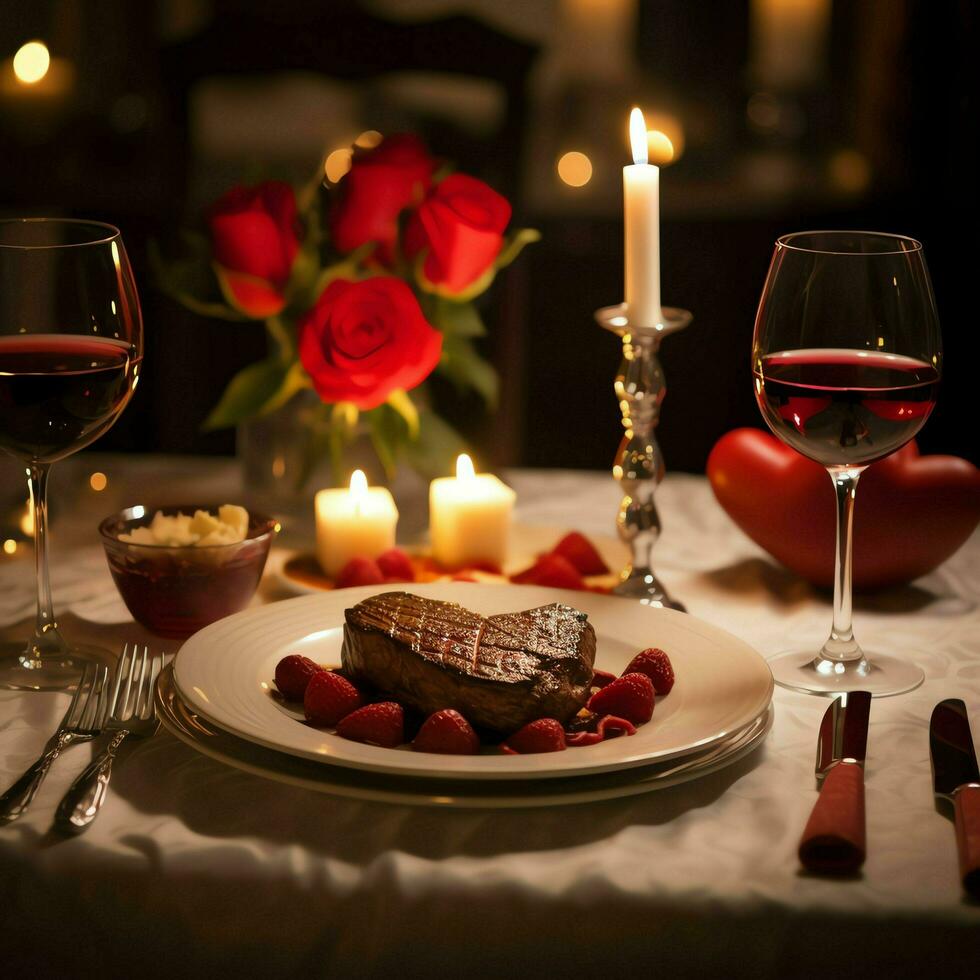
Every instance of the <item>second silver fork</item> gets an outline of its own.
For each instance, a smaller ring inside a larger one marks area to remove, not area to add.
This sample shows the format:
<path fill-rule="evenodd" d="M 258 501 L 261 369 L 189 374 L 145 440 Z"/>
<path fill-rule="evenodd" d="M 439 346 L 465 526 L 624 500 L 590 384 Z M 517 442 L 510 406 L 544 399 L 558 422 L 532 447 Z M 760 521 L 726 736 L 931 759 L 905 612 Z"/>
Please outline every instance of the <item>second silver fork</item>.
<path fill-rule="evenodd" d="M 0 826 L 19 818 L 29 807 L 52 764 L 64 749 L 78 741 L 90 740 L 101 732 L 108 709 L 107 668 L 93 663 L 86 663 L 67 711 L 57 731 L 49 740 L 39 758 L 0 798 Z"/>
<path fill-rule="evenodd" d="M 154 703 L 154 688 L 163 664 L 163 657 L 157 653 L 151 657 L 147 647 L 143 647 L 141 655 L 137 645 L 126 644 L 118 665 L 108 718 L 103 730 L 112 733 L 111 739 L 103 750 L 72 784 L 59 805 L 54 824 L 63 832 L 80 833 L 93 821 L 106 797 L 116 752 L 128 735 L 145 736 L 153 733 L 157 727 Z"/>

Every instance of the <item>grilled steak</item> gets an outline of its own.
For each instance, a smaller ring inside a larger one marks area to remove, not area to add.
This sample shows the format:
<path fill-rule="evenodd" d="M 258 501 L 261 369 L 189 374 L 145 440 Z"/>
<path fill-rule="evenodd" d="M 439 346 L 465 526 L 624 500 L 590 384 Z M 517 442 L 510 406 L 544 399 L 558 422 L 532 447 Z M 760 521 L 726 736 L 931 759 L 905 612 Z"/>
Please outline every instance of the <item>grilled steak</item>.
<path fill-rule="evenodd" d="M 591 684 L 596 645 L 595 634 L 584 613 L 558 603 L 526 611 L 484 618 L 457 604 L 422 598 L 401 591 L 371 597 L 346 611 L 342 657 L 343 668 L 353 679 L 365 681 L 402 703 L 426 714 L 454 707 L 474 725 L 507 734 L 536 719 L 548 716 L 564 722 L 585 704 Z"/>

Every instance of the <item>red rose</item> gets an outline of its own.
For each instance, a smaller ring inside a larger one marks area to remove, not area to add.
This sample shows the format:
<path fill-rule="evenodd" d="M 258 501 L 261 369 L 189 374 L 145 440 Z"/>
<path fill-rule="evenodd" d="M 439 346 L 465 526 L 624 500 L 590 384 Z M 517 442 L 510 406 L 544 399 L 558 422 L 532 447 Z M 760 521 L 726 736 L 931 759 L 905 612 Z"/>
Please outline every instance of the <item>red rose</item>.
<path fill-rule="evenodd" d="M 478 179 L 462 174 L 452 174 L 439 183 L 412 217 L 406 230 L 405 250 L 409 258 L 428 249 L 422 270 L 429 282 L 450 294 L 458 294 L 477 280 L 488 270 L 501 250 L 504 231 L 511 218 L 511 206 L 505 198 Z"/>
<path fill-rule="evenodd" d="M 378 243 L 374 256 L 385 265 L 392 264 L 394 247 L 398 234 L 398 217 L 402 210 L 421 201 L 431 186 L 431 178 L 437 164 L 418 137 L 410 134 L 395 134 L 386 138 L 375 148 L 368 150 L 356 149 L 351 168 L 341 184 L 341 195 L 331 217 L 331 231 L 335 245 L 341 252 L 348 253 L 368 242 Z"/>
<path fill-rule="evenodd" d="M 208 218 L 217 273 L 229 302 L 249 316 L 260 320 L 279 313 L 285 305 L 285 289 L 300 240 L 294 191 L 289 184 L 271 181 L 252 187 L 235 187 L 211 207 Z"/>
<path fill-rule="evenodd" d="M 393 391 L 413 389 L 433 371 L 441 355 L 442 335 L 427 322 L 413 293 L 403 281 L 392 277 L 375 277 L 358 282 L 335 280 L 326 287 L 314 306 L 299 324 L 299 356 L 320 397 L 326 402 L 348 401 L 365 410 L 381 405 Z"/>

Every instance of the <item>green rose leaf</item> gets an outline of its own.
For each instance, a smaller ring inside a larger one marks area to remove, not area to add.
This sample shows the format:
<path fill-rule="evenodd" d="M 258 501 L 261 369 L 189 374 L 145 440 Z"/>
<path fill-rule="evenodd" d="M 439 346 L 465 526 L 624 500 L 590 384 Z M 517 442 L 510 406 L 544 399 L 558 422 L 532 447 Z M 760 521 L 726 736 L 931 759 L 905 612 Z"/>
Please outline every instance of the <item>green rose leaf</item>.
<path fill-rule="evenodd" d="M 444 336 L 442 355 L 438 370 L 460 389 L 473 388 L 491 408 L 496 406 L 499 394 L 499 380 L 496 372 L 492 366 L 478 354 L 471 341 L 465 337 L 448 335 Z"/>
<path fill-rule="evenodd" d="M 368 422 L 372 445 L 388 477 L 393 478 L 396 472 L 398 459 L 402 448 L 409 440 L 408 429 L 403 417 L 387 403 L 364 414 Z"/>
<path fill-rule="evenodd" d="M 455 460 L 460 453 L 468 451 L 465 440 L 444 420 L 429 409 L 420 409 L 420 431 L 418 439 L 405 443 L 403 448 L 404 456 L 409 464 L 424 477 L 430 479 L 452 473 Z"/>
<path fill-rule="evenodd" d="M 272 358 L 244 367 L 228 384 L 218 404 L 209 415 L 203 425 L 205 431 L 234 426 L 248 418 L 266 414 L 282 406 L 300 390 L 310 384 L 308 376 L 300 363 L 285 364 L 277 358 Z"/>
<path fill-rule="evenodd" d="M 472 303 L 457 303 L 448 301 L 441 297 L 434 297 L 431 302 L 431 315 L 433 324 L 445 335 L 463 338 L 478 338 L 486 335 L 487 331 L 480 314 Z"/>

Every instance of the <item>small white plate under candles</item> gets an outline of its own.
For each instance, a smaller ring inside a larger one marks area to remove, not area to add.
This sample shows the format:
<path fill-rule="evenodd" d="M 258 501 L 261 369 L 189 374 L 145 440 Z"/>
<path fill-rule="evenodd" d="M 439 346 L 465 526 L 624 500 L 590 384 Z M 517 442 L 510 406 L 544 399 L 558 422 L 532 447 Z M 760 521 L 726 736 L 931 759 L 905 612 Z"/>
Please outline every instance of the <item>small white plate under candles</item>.
<path fill-rule="evenodd" d="M 493 474 L 476 472 L 470 457 L 464 453 L 456 459 L 456 476 L 434 479 L 430 486 L 430 544 L 407 549 L 413 556 L 428 560 L 424 576 L 428 581 L 451 576 L 462 569 L 476 577 L 501 580 L 503 572 L 514 572 L 532 563 L 537 553 L 530 553 L 526 545 L 518 550 L 522 566 L 508 560 L 512 536 L 511 520 L 516 493 Z M 397 508 L 390 492 L 386 488 L 368 486 L 364 472 L 355 469 L 348 488 L 321 489 L 315 496 L 316 555 L 279 553 L 271 566 L 287 589 L 298 594 L 329 590 L 346 564 L 355 558 L 375 559 L 396 546 Z M 541 545 L 540 552 L 548 551 L 561 535 L 557 531 L 553 539 Z"/>

